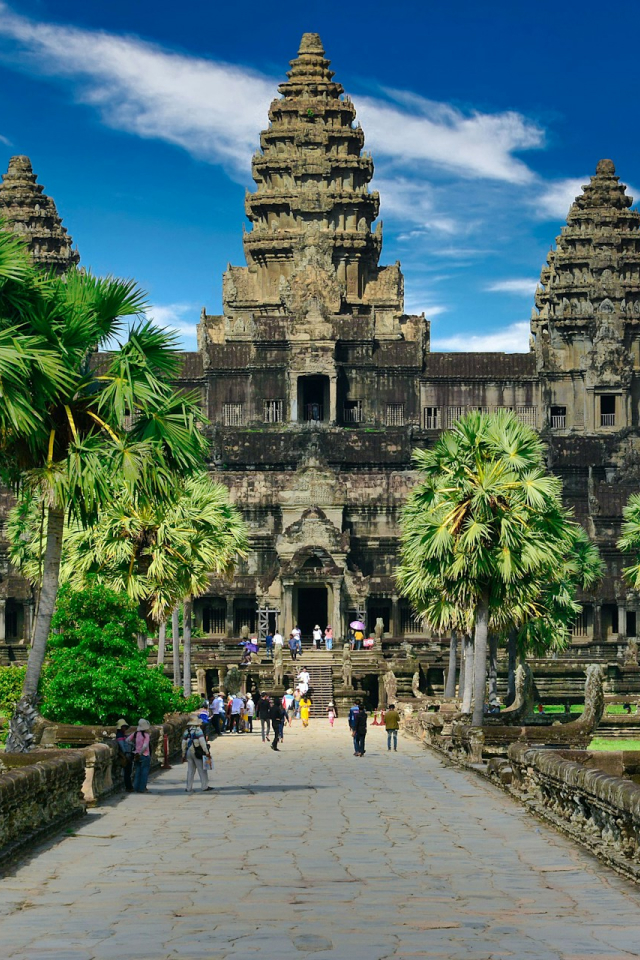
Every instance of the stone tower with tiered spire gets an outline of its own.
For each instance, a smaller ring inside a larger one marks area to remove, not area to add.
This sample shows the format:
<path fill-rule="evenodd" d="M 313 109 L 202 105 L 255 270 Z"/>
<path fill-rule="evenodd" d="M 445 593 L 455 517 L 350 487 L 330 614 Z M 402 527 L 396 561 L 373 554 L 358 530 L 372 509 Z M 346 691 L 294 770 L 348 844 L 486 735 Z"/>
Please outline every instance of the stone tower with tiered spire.
<path fill-rule="evenodd" d="M 531 326 L 538 368 L 554 428 L 578 433 L 626 428 L 639 420 L 632 410 L 630 386 L 640 363 L 640 212 L 631 209 L 633 201 L 616 175 L 613 161 L 607 159 L 599 161 L 595 174 L 571 206 L 567 221 L 547 259 L 536 294 Z"/>
<path fill-rule="evenodd" d="M 53 200 L 43 192 L 43 186 L 38 183 L 29 158 L 25 156 L 14 156 L 10 160 L 7 172 L 3 174 L 0 186 L 0 216 L 14 231 L 26 241 L 35 260 L 42 266 L 63 274 L 70 266 L 79 263 L 79 255 L 72 245 L 72 239 L 66 231 Z"/>

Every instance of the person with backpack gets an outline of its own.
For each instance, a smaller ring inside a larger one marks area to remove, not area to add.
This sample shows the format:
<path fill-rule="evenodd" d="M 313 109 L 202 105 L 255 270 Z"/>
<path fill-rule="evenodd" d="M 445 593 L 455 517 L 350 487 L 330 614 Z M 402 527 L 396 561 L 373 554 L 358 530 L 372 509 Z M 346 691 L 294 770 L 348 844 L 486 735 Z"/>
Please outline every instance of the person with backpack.
<path fill-rule="evenodd" d="M 358 699 L 350 709 L 348 717 L 348 723 L 351 734 L 354 740 L 354 756 L 358 755 L 356 751 L 356 742 L 355 738 L 356 734 L 357 719 L 361 706 L 361 701 Z"/>
<path fill-rule="evenodd" d="M 262 742 L 270 742 L 269 732 L 270 726 L 270 714 L 271 704 L 267 694 L 262 694 L 257 705 L 257 716 L 260 721 Z"/>
<path fill-rule="evenodd" d="M 354 752 L 356 756 L 363 757 L 365 753 L 365 742 L 367 730 L 367 714 L 364 706 L 360 702 L 358 713 L 355 719 Z"/>
<path fill-rule="evenodd" d="M 282 739 L 283 726 L 286 712 L 279 697 L 274 697 L 269 715 L 272 725 L 274 740 L 271 746 L 271 750 L 278 751 L 278 741 Z"/>
<path fill-rule="evenodd" d="M 126 792 L 133 792 L 132 776 L 133 758 L 133 745 L 128 739 L 127 731 L 129 726 L 124 718 L 119 720 L 116 726 L 116 740 L 119 750 L 119 760 L 123 770 L 123 775 Z"/>
<path fill-rule="evenodd" d="M 133 791 L 138 793 L 147 792 L 147 784 L 151 761 L 150 750 L 150 722 L 144 718 L 140 718 L 135 732 L 127 737 L 127 741 L 133 745 Z"/>
<path fill-rule="evenodd" d="M 196 769 L 199 775 L 202 791 L 209 791 L 213 789 L 208 783 L 208 765 L 204 765 L 208 760 L 211 764 L 211 755 L 209 746 L 202 729 L 202 721 L 198 715 L 192 715 L 189 719 L 188 725 L 182 737 L 182 760 L 187 762 L 186 793 L 192 793 Z"/>

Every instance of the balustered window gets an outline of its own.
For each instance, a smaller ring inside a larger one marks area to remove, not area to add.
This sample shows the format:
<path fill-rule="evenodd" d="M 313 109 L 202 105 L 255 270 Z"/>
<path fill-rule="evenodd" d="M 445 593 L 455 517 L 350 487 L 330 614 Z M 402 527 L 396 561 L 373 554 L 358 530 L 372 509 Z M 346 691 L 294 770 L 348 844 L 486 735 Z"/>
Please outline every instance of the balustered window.
<path fill-rule="evenodd" d="M 439 407 L 425 407 L 423 411 L 423 426 L 425 430 L 434 430 L 441 429 L 441 411 Z"/>
<path fill-rule="evenodd" d="M 553 429 L 564 429 L 566 426 L 566 406 L 552 406 L 550 410 L 550 424 Z"/>
<path fill-rule="evenodd" d="M 466 409 L 464 406 L 449 406 L 447 409 L 447 428 L 451 428 L 460 418 L 464 416 Z"/>
<path fill-rule="evenodd" d="M 520 421 L 524 424 L 534 428 L 536 427 L 536 406 L 517 405 L 516 410 L 516 415 Z"/>
<path fill-rule="evenodd" d="M 231 402 L 223 404 L 223 426 L 236 426 L 244 424 L 244 404 L 241 402 Z"/>
<path fill-rule="evenodd" d="M 616 396 L 604 394 L 600 396 L 600 425 L 603 427 L 610 427 L 615 426 L 616 402 Z"/>
<path fill-rule="evenodd" d="M 389 426 L 400 426 L 404 425 L 404 403 L 388 403 L 386 406 L 386 424 Z"/>
<path fill-rule="evenodd" d="M 363 420 L 363 404 L 362 400 L 348 400 L 350 401 L 345 401 L 343 411 L 343 419 L 345 424 L 354 423 L 361 423 Z"/>
<path fill-rule="evenodd" d="M 283 421 L 283 400 L 263 400 L 263 420 L 267 423 L 278 423 Z"/>

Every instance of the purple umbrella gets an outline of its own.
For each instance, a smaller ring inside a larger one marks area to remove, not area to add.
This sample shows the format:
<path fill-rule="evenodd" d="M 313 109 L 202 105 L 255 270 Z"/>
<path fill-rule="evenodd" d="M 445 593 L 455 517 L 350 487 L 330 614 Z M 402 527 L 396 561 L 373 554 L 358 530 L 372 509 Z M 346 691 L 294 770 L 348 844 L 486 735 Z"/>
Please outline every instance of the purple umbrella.
<path fill-rule="evenodd" d="M 244 645 L 245 649 L 252 653 L 254 652 L 258 652 L 259 648 L 258 644 L 251 642 L 246 642 L 242 645 Z"/>
<path fill-rule="evenodd" d="M 365 631 L 366 627 L 364 623 L 361 621 L 357 621 L 357 620 L 350 623 L 350 627 L 355 630 Z"/>

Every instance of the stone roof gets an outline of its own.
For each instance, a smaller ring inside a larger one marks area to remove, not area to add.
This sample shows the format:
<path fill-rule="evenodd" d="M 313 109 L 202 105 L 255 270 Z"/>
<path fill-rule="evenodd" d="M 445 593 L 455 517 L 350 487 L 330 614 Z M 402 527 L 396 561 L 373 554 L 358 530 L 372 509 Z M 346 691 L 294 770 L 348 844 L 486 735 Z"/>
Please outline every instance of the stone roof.
<path fill-rule="evenodd" d="M 59 273 L 64 273 L 70 266 L 79 262 L 79 255 L 72 245 L 72 239 L 66 231 L 53 200 L 43 192 L 43 186 L 38 183 L 28 156 L 14 156 L 10 160 L 7 172 L 3 174 L 0 186 L 0 215 L 12 230 L 26 241 L 36 262 Z"/>
<path fill-rule="evenodd" d="M 536 379 L 535 357 L 534 353 L 483 353 L 428 353 L 425 358 L 424 375 L 430 379 L 442 378 L 447 379 L 481 380 L 528 379 Z"/>

